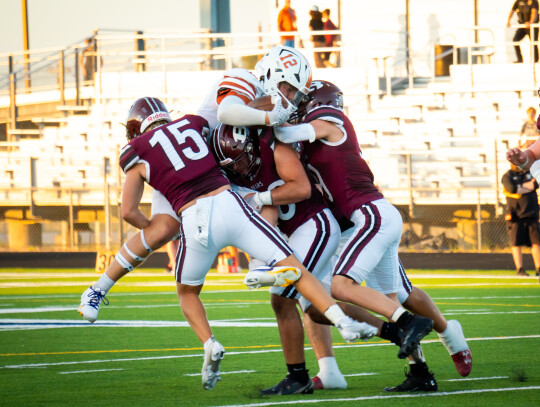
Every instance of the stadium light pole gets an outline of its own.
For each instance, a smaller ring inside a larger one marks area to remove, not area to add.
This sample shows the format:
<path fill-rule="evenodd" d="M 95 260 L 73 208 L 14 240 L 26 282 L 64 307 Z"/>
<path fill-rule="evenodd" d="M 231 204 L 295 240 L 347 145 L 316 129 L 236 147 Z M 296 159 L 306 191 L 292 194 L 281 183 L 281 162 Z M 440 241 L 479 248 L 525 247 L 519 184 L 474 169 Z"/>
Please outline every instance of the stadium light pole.
<path fill-rule="evenodd" d="M 25 85 L 27 90 L 31 89 L 30 88 L 29 63 L 29 46 L 28 23 L 28 15 L 27 0 L 21 0 L 22 21 L 23 41 L 24 54 L 25 76 Z"/>

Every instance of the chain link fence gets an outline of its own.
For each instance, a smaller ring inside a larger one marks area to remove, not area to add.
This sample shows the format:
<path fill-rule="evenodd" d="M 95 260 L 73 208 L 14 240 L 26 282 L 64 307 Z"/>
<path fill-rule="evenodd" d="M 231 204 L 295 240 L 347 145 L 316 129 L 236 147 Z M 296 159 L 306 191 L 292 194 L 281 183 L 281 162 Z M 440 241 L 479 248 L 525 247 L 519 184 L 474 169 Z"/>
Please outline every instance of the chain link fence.
<path fill-rule="evenodd" d="M 137 231 L 120 218 L 121 188 L 115 183 L 111 184 L 104 182 L 103 187 L 73 188 L 5 188 L 0 190 L 3 201 L 0 209 L 3 215 L 0 220 L 0 251 L 93 251 L 116 250 Z M 401 213 L 404 224 L 401 245 L 401 251 L 420 252 L 485 252 L 510 251 L 502 206 L 481 202 L 482 193 L 478 190 L 479 201 L 475 204 L 448 204 L 424 205 L 392 202 L 392 194 L 402 194 L 402 190 L 384 192 L 390 202 L 394 203 Z M 150 217 L 151 191 L 148 187 L 143 196 L 141 210 Z"/>

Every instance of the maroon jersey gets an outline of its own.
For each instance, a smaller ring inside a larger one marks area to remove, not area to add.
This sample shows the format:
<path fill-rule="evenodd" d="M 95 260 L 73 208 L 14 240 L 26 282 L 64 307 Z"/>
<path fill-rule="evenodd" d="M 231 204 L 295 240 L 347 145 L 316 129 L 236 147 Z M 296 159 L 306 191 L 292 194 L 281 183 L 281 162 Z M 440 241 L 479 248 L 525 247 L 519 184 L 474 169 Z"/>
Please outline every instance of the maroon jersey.
<path fill-rule="evenodd" d="M 267 127 L 257 130 L 251 128 L 252 132 L 256 131 L 260 132 L 259 136 L 260 154 L 262 164 L 257 174 L 251 181 L 244 178 L 234 181 L 237 185 L 261 192 L 269 190 L 284 184 L 280 178 L 277 171 L 274 159 L 274 137 L 272 128 Z M 310 179 L 312 189 L 310 198 L 294 204 L 284 205 L 277 206 L 279 217 L 278 222 L 278 226 L 281 231 L 289 237 L 296 229 L 321 211 L 327 208 L 321 194 Z"/>
<path fill-rule="evenodd" d="M 120 157 L 120 165 L 124 172 L 128 171 L 132 166 L 141 163 L 146 164 L 147 183 L 163 194 L 171 204 L 176 213 L 184 205 L 196 198 L 228 184 L 209 149 L 206 142 L 206 136 L 209 130 L 207 121 L 200 116 L 192 115 L 186 115 L 179 119 L 156 128 L 133 139 L 122 149 Z"/>
<path fill-rule="evenodd" d="M 340 110 L 330 106 L 320 106 L 308 113 L 303 121 L 307 123 L 318 119 L 328 121 L 335 124 L 344 132 L 344 136 L 339 142 L 331 143 L 325 140 L 318 139 L 311 143 L 303 142 L 304 153 L 308 163 L 308 168 L 320 184 L 328 199 L 336 208 L 336 213 L 340 212 L 349 218 L 353 212 L 364 204 L 384 197 L 373 184 L 374 177 L 368 165 L 362 156 L 355 131 L 352 124 L 346 115 Z"/>

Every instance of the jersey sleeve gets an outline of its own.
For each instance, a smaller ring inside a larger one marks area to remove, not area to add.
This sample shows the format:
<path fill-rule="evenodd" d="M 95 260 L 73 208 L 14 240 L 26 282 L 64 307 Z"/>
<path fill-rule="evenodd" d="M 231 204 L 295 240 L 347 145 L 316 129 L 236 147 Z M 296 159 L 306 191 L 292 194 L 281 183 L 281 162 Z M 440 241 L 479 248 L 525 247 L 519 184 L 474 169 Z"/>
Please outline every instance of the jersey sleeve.
<path fill-rule="evenodd" d="M 217 97 L 217 101 L 218 105 L 226 96 L 232 95 L 240 97 L 246 105 L 251 101 L 255 99 L 257 92 L 254 85 L 242 78 L 230 76 L 225 76 L 218 86 Z"/>
<path fill-rule="evenodd" d="M 119 164 L 125 174 L 128 170 L 132 167 L 138 163 L 140 158 L 135 150 L 131 144 L 127 144 L 121 151 L 120 155 Z"/>
<path fill-rule="evenodd" d="M 321 106 L 316 108 L 311 111 L 304 117 L 303 122 L 308 123 L 315 120 L 323 120 L 328 121 L 342 127 L 344 123 L 343 117 L 344 113 L 342 111 L 331 106 Z"/>

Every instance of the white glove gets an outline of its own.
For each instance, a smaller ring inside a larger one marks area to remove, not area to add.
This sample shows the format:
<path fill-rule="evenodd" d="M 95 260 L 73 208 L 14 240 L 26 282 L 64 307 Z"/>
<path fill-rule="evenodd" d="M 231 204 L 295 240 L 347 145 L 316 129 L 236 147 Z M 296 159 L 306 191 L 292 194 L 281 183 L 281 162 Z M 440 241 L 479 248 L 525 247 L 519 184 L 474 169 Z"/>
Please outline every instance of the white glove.
<path fill-rule="evenodd" d="M 264 192 L 257 192 L 249 197 L 245 198 L 246 202 L 256 211 L 259 213 L 264 205 L 272 205 L 272 198 L 271 191 L 266 191 Z"/>
<path fill-rule="evenodd" d="M 295 110 L 294 106 L 289 102 L 287 108 L 283 107 L 282 100 L 281 96 L 277 95 L 273 95 L 272 100 L 274 106 L 273 110 L 267 113 L 269 121 L 271 126 L 278 126 L 284 123 L 288 120 L 291 113 Z"/>

